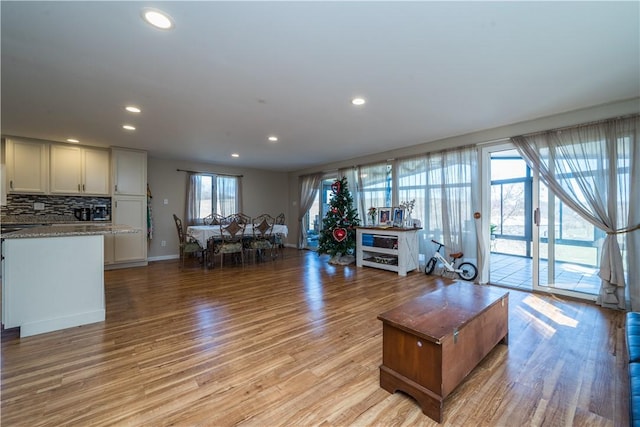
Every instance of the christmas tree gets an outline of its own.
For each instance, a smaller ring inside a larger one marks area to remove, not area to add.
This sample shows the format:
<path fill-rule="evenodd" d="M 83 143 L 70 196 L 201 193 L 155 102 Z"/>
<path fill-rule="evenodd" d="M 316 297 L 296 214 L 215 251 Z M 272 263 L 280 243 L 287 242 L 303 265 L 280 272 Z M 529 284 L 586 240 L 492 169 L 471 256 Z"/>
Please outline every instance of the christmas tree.
<path fill-rule="evenodd" d="M 332 261 L 337 262 L 341 256 L 350 255 L 354 254 L 356 243 L 356 234 L 355 227 L 360 225 L 357 211 L 353 206 L 353 199 L 348 189 L 346 176 L 341 179 L 336 181 L 331 185 L 332 192 L 332 196 L 330 200 L 330 208 L 323 220 L 322 234 L 320 234 L 318 252 L 320 254 L 328 254 L 332 256 Z"/>

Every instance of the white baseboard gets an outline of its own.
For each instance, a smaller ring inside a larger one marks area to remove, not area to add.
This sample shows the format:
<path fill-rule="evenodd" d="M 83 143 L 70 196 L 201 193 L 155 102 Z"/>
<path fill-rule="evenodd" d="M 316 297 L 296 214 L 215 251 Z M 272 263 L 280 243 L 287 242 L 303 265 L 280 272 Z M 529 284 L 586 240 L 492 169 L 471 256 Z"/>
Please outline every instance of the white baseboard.
<path fill-rule="evenodd" d="M 47 319 L 20 325 L 20 337 L 22 338 L 34 335 L 78 326 L 93 323 L 105 321 L 105 310 L 103 309 L 82 313 L 75 313 L 68 316 L 51 319 Z"/>
<path fill-rule="evenodd" d="M 118 263 L 108 264 L 104 265 L 104 270 L 110 270 L 127 268 L 136 267 L 143 267 L 148 265 L 148 260 L 143 260 L 145 261 L 140 261 L 125 263 Z"/>
<path fill-rule="evenodd" d="M 159 261 L 175 259 L 179 259 L 179 254 L 173 254 L 171 255 L 164 255 L 160 256 L 150 257 L 147 258 L 149 262 L 155 261 Z"/>
<path fill-rule="evenodd" d="M 179 259 L 179 254 L 173 254 L 171 255 L 163 255 L 159 256 L 149 257 L 147 259 L 149 262 L 158 261 L 170 260 L 175 259 Z M 293 244 L 285 244 L 285 247 L 291 248 L 295 248 L 297 247 Z"/>

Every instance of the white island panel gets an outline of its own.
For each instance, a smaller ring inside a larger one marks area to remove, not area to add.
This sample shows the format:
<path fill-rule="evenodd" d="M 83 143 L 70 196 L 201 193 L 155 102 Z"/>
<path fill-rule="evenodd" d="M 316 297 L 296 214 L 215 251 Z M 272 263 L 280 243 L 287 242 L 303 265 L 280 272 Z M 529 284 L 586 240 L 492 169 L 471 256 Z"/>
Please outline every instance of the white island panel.
<path fill-rule="evenodd" d="M 21 337 L 97 322 L 105 320 L 105 309 L 103 259 L 103 236 L 99 234 L 52 237 L 4 239 L 3 303 L 3 322 L 6 328 L 19 327 Z"/>

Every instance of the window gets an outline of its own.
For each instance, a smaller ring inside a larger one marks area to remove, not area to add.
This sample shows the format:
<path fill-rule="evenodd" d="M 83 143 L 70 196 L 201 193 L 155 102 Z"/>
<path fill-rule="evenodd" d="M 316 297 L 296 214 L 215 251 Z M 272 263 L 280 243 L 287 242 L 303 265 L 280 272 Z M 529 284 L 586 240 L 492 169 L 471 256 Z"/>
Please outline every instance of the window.
<path fill-rule="evenodd" d="M 430 189 L 427 184 L 427 169 L 425 156 L 414 159 L 406 159 L 398 162 L 398 202 L 400 203 L 415 200 L 414 211 L 411 213 L 412 219 L 416 219 L 421 221 L 423 225 L 426 225 L 424 215 L 427 209 L 428 199 Z"/>
<path fill-rule="evenodd" d="M 416 199 L 412 218 L 421 220 L 422 229 L 419 233 L 420 251 L 420 259 L 423 263 L 434 250 L 431 239 L 443 241 L 451 251 L 464 251 L 468 260 L 474 260 L 476 251 L 475 224 L 473 217 L 473 194 L 478 191 L 474 186 L 477 152 L 473 149 L 435 153 L 398 160 L 396 168 L 397 172 L 397 191 L 398 203 Z"/>
<path fill-rule="evenodd" d="M 530 211 L 533 179 L 530 168 L 514 149 L 501 152 L 493 153 L 491 159 L 491 223 L 496 226 L 492 230 L 492 234 L 496 235 L 503 239 L 531 241 L 531 223 L 532 219 Z"/>
<path fill-rule="evenodd" d="M 213 213 L 216 213 L 225 216 L 239 212 L 239 177 L 229 176 L 205 175 L 200 175 L 196 181 L 196 189 L 197 199 L 196 208 L 197 218 L 203 218 Z"/>
<path fill-rule="evenodd" d="M 214 212 L 224 216 L 240 212 L 239 196 L 238 198 L 239 190 L 238 177 L 220 176 L 216 176 L 216 185 L 217 189 L 216 194 L 216 205 Z"/>
<path fill-rule="evenodd" d="M 392 207 L 392 176 L 391 165 L 385 164 L 368 165 L 360 167 L 361 195 L 363 202 L 365 211 L 371 207 Z"/>

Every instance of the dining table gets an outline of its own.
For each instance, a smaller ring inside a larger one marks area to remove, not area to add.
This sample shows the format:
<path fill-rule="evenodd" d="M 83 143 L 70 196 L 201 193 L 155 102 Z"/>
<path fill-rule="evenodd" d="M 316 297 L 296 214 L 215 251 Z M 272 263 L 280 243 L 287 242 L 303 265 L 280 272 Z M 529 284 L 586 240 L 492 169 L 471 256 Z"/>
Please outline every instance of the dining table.
<path fill-rule="evenodd" d="M 196 240 L 203 248 L 207 247 L 207 241 L 211 238 L 221 238 L 221 230 L 219 225 L 197 225 L 193 226 L 188 226 L 186 232 L 188 236 Z M 279 234 L 285 237 L 288 235 L 288 226 L 281 224 L 274 224 L 272 234 L 275 235 Z M 253 236 L 253 224 L 247 224 L 245 227 L 244 236 L 247 237 Z"/>

